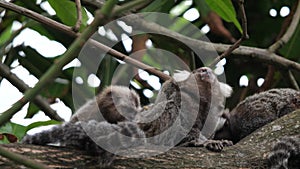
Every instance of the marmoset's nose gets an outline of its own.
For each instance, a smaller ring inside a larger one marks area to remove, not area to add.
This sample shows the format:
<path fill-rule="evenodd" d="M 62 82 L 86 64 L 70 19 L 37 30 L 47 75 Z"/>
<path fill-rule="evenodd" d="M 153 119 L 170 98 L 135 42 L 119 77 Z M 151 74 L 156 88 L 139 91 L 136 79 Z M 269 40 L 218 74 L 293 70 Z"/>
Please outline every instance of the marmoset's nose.
<path fill-rule="evenodd" d="M 206 67 L 202 67 L 197 70 L 201 73 L 211 73 L 212 71 L 210 68 Z"/>

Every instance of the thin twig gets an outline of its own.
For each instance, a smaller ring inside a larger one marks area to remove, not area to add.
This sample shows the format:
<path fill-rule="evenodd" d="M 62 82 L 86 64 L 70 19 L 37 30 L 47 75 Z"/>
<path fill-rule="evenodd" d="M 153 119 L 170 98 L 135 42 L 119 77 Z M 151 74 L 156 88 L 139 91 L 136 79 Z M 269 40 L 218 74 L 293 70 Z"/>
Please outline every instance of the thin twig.
<path fill-rule="evenodd" d="M 1 126 L 11 119 L 12 116 L 24 106 L 27 102 L 35 97 L 47 84 L 60 74 L 63 67 L 74 59 L 76 58 L 82 47 L 85 42 L 93 35 L 100 25 L 104 25 L 105 24 L 107 20 L 107 16 L 109 16 L 111 12 L 112 9 L 117 2 L 117 0 L 108 0 L 102 8 L 97 10 L 95 13 L 95 17 L 93 21 L 83 32 L 80 36 L 75 39 L 75 40 L 64 54 L 64 55 L 57 60 L 56 61 L 47 71 L 40 79 L 33 89 L 31 89 L 26 91 L 23 97 L 18 101 L 9 109 L 2 113 L 0 117 L 0 126 Z"/>
<path fill-rule="evenodd" d="M 29 90 L 30 88 L 25 82 L 18 78 L 15 74 L 10 71 L 9 67 L 1 63 L 0 64 L 0 76 L 4 77 L 5 78 L 20 91 L 20 92 L 25 93 L 25 91 Z M 56 111 L 52 109 L 46 100 L 39 95 L 37 95 L 33 100 L 34 104 L 35 104 L 47 115 L 52 119 L 59 121 L 64 121 L 56 112 Z"/>
<path fill-rule="evenodd" d="M 138 15 L 133 14 L 127 17 L 126 22 L 134 24 L 138 23 L 143 29 L 165 35 L 181 41 L 190 46 L 205 50 L 209 52 L 213 52 L 216 51 L 220 53 L 225 52 L 230 46 L 230 45 L 215 43 L 207 42 L 194 39 L 183 35 L 165 28 L 159 25 L 152 22 L 147 22 L 139 17 Z M 239 58 L 248 58 L 255 59 L 287 69 L 291 68 L 300 72 L 300 64 L 280 56 L 280 55 L 274 53 L 270 53 L 268 50 L 260 48 L 243 46 L 241 46 L 236 50 L 232 51 L 232 54 L 239 55 Z M 31 11 L 31 13 L 21 13 L 22 14 L 39 22 L 55 29 L 60 30 L 70 36 L 75 37 L 79 35 L 79 33 L 75 33 L 71 28 L 62 24 L 52 20 L 37 13 Z M 9 2 L 0 1 L 0 6 L 6 8 L 6 4 Z M 20 14 L 20 12 L 14 8 L 12 10 Z M 109 53 L 115 50 L 114 49 L 110 49 Z M 27 10 L 25 7 L 21 10 Z M 106 45 L 100 44 L 101 47 Z M 17 6 L 12 4 L 9 6 Z M 51 20 L 52 24 L 48 21 Z M 102 6 L 100 3 L 98 6 Z"/>
<path fill-rule="evenodd" d="M 299 91 L 299 89 L 300 91 L 299 86 L 292 72 L 289 70 L 288 72 L 289 78 L 292 84 L 292 85 L 295 89 Z"/>
<path fill-rule="evenodd" d="M 163 80 L 165 81 L 171 78 L 171 77 L 164 73 L 151 66 L 145 64 L 124 54 L 107 46 L 92 39 L 91 40 L 90 38 L 89 43 L 105 51 L 109 51 L 107 52 L 115 57 L 115 58 L 125 62 L 132 65 L 136 67 L 144 70 L 159 77 Z"/>
<path fill-rule="evenodd" d="M 291 26 L 291 22 L 294 21 L 295 23 L 295 16 L 294 16 L 297 9 L 297 2 L 293 7 L 290 13 L 285 19 L 282 24 L 281 29 L 279 33 L 276 38 L 275 43 L 268 48 L 269 51 L 273 53 L 277 51 L 280 47 L 281 46 L 279 40 L 287 33 L 295 34 L 293 33 L 295 32 L 287 32 L 288 28 Z M 260 92 L 269 89 L 273 83 L 274 79 L 275 70 L 275 66 L 273 65 L 268 65 L 268 71 L 266 74 L 264 82 L 260 88 L 259 89 Z M 299 4 L 299 1 L 298 2 Z"/>
<path fill-rule="evenodd" d="M 288 28 L 283 36 L 277 41 L 268 48 L 269 51 L 273 53 L 274 52 L 275 52 L 281 47 L 288 42 L 294 33 L 296 29 L 300 19 L 300 1 L 298 0 L 297 4 L 297 8 L 292 20 L 289 27 Z"/>
<path fill-rule="evenodd" d="M 39 22 L 55 29 L 60 30 L 70 36 L 75 37 L 79 36 L 80 34 L 73 31 L 72 28 L 55 21 L 41 15 L 37 13 L 11 3 L 3 1 L 0 1 L 0 6 L 4 8 L 9 9 L 15 12 L 23 15 L 33 19 Z M 134 67 L 136 63 L 139 68 L 146 70 L 144 71 L 146 71 L 159 77 L 164 80 L 170 79 L 170 76 L 164 74 L 153 67 L 147 65 L 140 62 L 109 47 L 94 40 L 90 40 L 89 42 L 98 47 L 106 51 L 114 57 L 123 61 L 131 63 Z M 128 7 L 132 7 L 133 4 L 136 5 L 139 3 L 144 3 L 149 1 L 146 1 L 136 0 L 137 1 L 136 3 L 130 2 L 130 5 L 126 5 L 126 8 L 119 7 L 113 11 L 118 14 L 122 13 L 123 11 L 128 9 Z M 124 59 L 119 59 L 122 58 Z"/>
<path fill-rule="evenodd" d="M 79 0 L 75 0 L 76 7 L 77 13 L 77 20 L 75 26 L 73 28 L 74 31 L 77 32 L 79 31 L 82 21 L 82 16 L 81 5 L 81 1 Z"/>
<path fill-rule="evenodd" d="M 249 36 L 247 32 L 247 20 L 244 7 L 244 0 L 239 0 L 238 6 L 239 4 L 239 10 L 241 11 L 242 29 L 243 30 L 241 38 L 238 40 L 224 52 L 216 58 L 214 60 L 208 67 L 212 67 L 218 63 L 218 62 L 232 53 L 233 51 L 234 50 L 239 47 L 243 40 L 249 39 Z"/>
<path fill-rule="evenodd" d="M 127 23 L 134 24 L 138 23 L 141 28 L 145 31 L 156 32 L 172 38 L 177 39 L 182 42 L 191 47 L 196 48 L 210 52 L 215 52 L 222 53 L 229 49 L 230 45 L 215 43 L 207 42 L 191 38 L 170 30 L 163 27 L 157 24 L 152 22 L 148 22 L 144 20 L 137 15 L 131 14 L 124 19 Z M 300 64 L 285 58 L 275 53 L 271 53 L 266 49 L 259 48 L 255 47 L 241 46 L 232 52 L 233 55 L 239 55 L 239 59 L 256 59 L 260 61 L 268 63 L 284 69 L 292 69 L 296 70 L 300 72 Z M 99 8 L 103 5 L 101 2 L 97 1 L 86 0 L 82 0 L 82 2 L 92 5 Z M 241 25 L 245 30 L 246 25 L 246 20 L 242 21 L 245 25 L 245 26 Z M 246 17 L 241 17 L 244 18 Z"/>
<path fill-rule="evenodd" d="M 188 45 L 209 51 L 215 50 L 220 53 L 225 52 L 231 46 L 223 44 L 211 43 L 190 38 L 176 32 L 173 32 L 157 24 L 147 22 L 136 15 L 128 16 L 126 22 L 131 22 L 138 23 L 145 29 L 151 31 L 157 31 L 160 33 L 173 38 L 178 39 Z M 264 49 L 254 47 L 240 46 L 238 50 L 235 50 L 231 53 L 238 55 L 246 57 L 255 58 L 259 60 L 267 62 L 271 64 L 275 64 L 284 68 L 291 68 L 300 71 L 300 64 L 297 63 L 284 58 L 276 54 L 270 54 L 270 52 Z M 24 13 L 24 15 L 30 18 L 37 20 L 37 21 L 53 28 L 61 31 L 73 37 L 80 35 L 73 32 L 71 28 L 62 24 L 52 20 L 37 13 L 32 12 L 30 13 Z M 0 6 L 5 7 L 8 2 L 4 2 L 0 1 Z M 20 13 L 17 9 L 13 8 L 15 12 Z M 9 6 L 15 6 L 13 3 Z M 50 23 L 49 21 L 50 20 L 55 24 Z M 115 50 L 111 49 L 110 52 Z M 98 6 L 102 6 L 99 3 Z M 23 10 L 28 10 L 24 8 Z"/>
<path fill-rule="evenodd" d="M 170 30 L 155 23 L 146 21 L 137 15 L 133 14 L 121 19 L 127 23 L 133 25 L 138 23 L 140 29 L 143 29 L 143 31 L 156 32 L 157 34 L 161 34 L 178 40 L 187 45 L 193 48 L 210 52 L 216 52 L 221 53 L 226 51 L 231 45 L 222 44 L 203 41 L 191 38 L 176 32 Z M 244 58 L 242 59 L 249 58 L 253 59 L 254 58 L 261 61 L 266 62 L 270 64 L 273 64 L 282 68 L 287 69 L 291 68 L 296 70 L 300 72 L 300 64 L 280 56 L 280 55 L 274 53 L 270 53 L 268 50 L 255 47 L 241 46 L 231 53 L 235 55 L 239 55 L 239 59 Z"/>
<path fill-rule="evenodd" d="M 35 12 L 22 7 L 9 2 L 4 1 L 0 0 L 0 6 L 6 9 L 8 9 L 25 16 L 31 16 L 28 18 L 30 18 L 37 21 L 43 21 L 42 23 L 49 26 L 50 25 L 56 25 L 56 29 L 66 33 L 69 35 L 74 36 L 77 34 L 73 31 L 72 32 L 72 28 L 63 24 L 62 24 L 44 16 L 39 14 Z"/>

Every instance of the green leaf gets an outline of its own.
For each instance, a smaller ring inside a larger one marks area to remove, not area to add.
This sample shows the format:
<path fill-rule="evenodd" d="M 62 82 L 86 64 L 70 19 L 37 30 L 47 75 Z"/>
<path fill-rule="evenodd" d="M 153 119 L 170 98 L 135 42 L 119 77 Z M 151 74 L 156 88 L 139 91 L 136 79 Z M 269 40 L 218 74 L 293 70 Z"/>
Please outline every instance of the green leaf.
<path fill-rule="evenodd" d="M 24 117 L 27 118 L 31 118 L 37 113 L 38 113 L 40 109 L 32 102 L 31 102 L 28 107 L 26 116 Z"/>
<path fill-rule="evenodd" d="M 18 138 L 19 141 L 24 135 L 25 135 L 27 131 L 25 126 L 10 122 L 7 123 L 3 126 L 0 128 L 0 134 L 7 133 L 14 135 Z"/>
<path fill-rule="evenodd" d="M 53 120 L 49 120 L 47 121 L 42 121 L 33 123 L 27 126 L 25 131 L 27 132 L 28 131 L 34 128 L 43 126 L 54 125 L 61 124 L 61 122 Z"/>
<path fill-rule="evenodd" d="M 232 3 L 231 0 L 205 0 L 207 4 L 211 9 L 212 10 L 216 12 L 221 18 L 228 22 L 233 22 L 234 24 L 241 33 L 242 33 L 242 30 L 241 26 L 236 17 L 236 13 Z"/>
<path fill-rule="evenodd" d="M 13 129 L 12 134 L 13 134 L 19 139 L 17 140 L 21 140 L 21 138 L 23 138 L 27 131 L 26 128 L 28 127 L 14 123 L 11 123 L 12 129 Z"/>
<path fill-rule="evenodd" d="M 67 0 L 48 0 L 49 3 L 54 10 L 55 10 L 56 14 L 63 23 L 69 26 L 74 26 L 77 20 L 77 12 L 75 3 L 71 1 Z M 82 14 L 82 25 L 80 25 L 85 27 L 87 25 L 88 17 L 86 12 L 83 7 L 81 10 Z"/>
<path fill-rule="evenodd" d="M 1 134 L 0 135 L 1 135 L 0 144 L 9 144 L 10 143 L 6 136 L 5 136 Z"/>

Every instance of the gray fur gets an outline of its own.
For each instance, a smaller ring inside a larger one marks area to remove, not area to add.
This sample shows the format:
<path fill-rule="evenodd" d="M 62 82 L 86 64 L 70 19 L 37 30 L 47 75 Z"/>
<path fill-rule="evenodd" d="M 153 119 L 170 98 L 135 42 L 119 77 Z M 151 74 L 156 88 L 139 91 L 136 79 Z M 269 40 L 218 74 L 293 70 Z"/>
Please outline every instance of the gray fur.
<path fill-rule="evenodd" d="M 282 138 L 274 144 L 272 151 L 269 153 L 268 158 L 268 167 L 271 169 L 298 169 L 300 166 L 300 135 L 296 135 L 292 136 L 286 136 Z"/>
<path fill-rule="evenodd" d="M 45 145 L 51 143 L 58 143 L 63 146 L 73 147 L 91 152 L 93 154 L 98 155 L 101 165 L 109 165 L 115 156 L 95 144 L 101 142 L 117 145 L 121 145 L 120 149 L 135 146 L 134 138 L 139 138 L 152 137 L 160 134 L 172 126 L 179 126 L 167 137 L 161 139 L 167 139 L 168 144 L 203 146 L 215 151 L 220 151 L 223 147 L 232 144 L 227 141 L 221 141 L 211 140 L 217 129 L 224 125 L 223 113 L 225 97 L 229 97 L 232 91 L 231 87 L 218 81 L 216 77 L 209 68 L 200 68 L 186 75 L 178 81 L 172 79 L 164 83 L 154 104 L 149 106 L 149 108 L 142 110 L 140 106 L 140 101 L 138 95 L 132 90 L 125 87 L 115 86 L 111 86 L 107 88 L 94 99 L 89 101 L 84 105 L 75 113 L 70 122 L 57 126 L 50 130 L 42 132 L 32 136 L 27 136 L 23 139 L 23 143 Z M 175 143 L 171 141 L 184 135 L 185 132 L 187 134 L 181 142 Z M 129 137 L 133 141 L 127 140 L 115 133 L 121 133 Z M 190 132 L 186 130 L 186 126 L 190 125 L 193 120 L 196 123 L 192 124 Z M 141 141 L 137 144 L 143 144 L 143 139 Z M 113 137 L 113 142 L 109 141 Z"/>
<path fill-rule="evenodd" d="M 292 89 L 272 89 L 267 91 L 256 94 L 248 97 L 243 101 L 238 104 L 230 113 L 226 113 L 223 115 L 227 118 L 228 122 L 216 135 L 216 139 L 227 139 L 231 140 L 236 143 L 237 142 L 251 133 L 262 126 L 275 120 L 295 110 L 300 108 L 300 92 Z"/>
<path fill-rule="evenodd" d="M 38 133 L 34 135 L 27 135 L 23 138 L 22 143 L 29 144 L 43 145 L 52 144 L 57 144 L 61 146 L 71 147 L 86 151 L 93 155 L 97 156 L 99 163 L 101 167 L 109 166 L 113 160 L 115 155 L 117 152 L 135 145 L 136 144 L 141 144 L 145 141 L 140 142 L 136 142 L 135 138 L 145 138 L 144 132 L 134 123 L 129 121 L 128 119 L 133 119 L 138 111 L 141 111 L 139 97 L 136 92 L 125 87 L 119 86 L 109 86 L 102 92 L 93 99 L 88 101 L 74 114 L 69 122 L 56 126 L 49 130 Z M 100 144 L 110 143 L 105 146 L 117 149 L 104 150 Z M 124 136 L 120 135 L 121 132 Z"/>
<path fill-rule="evenodd" d="M 224 102 L 226 97 L 229 97 L 232 91 L 231 87 L 223 83 L 221 84 L 213 73 L 211 69 L 204 67 L 196 70 L 189 74 L 185 73 L 186 78 L 180 76 L 180 82 L 173 79 L 166 81 L 163 85 L 161 90 L 158 95 L 154 105 L 149 110 L 141 112 L 138 116 L 139 121 L 143 121 L 139 119 L 148 119 L 152 117 L 155 117 L 153 121 L 146 123 L 139 123 L 140 127 L 145 131 L 147 137 L 152 137 L 160 134 L 170 128 L 171 125 L 179 126 L 172 136 L 166 138 L 175 139 L 178 137 L 174 134 L 177 134 L 179 138 L 186 130 L 193 120 L 195 122 L 191 129 L 179 144 L 180 145 L 186 145 L 205 146 L 211 150 L 220 151 L 224 146 L 231 145 L 231 143 L 227 141 L 211 141 L 217 129 L 222 127 L 225 121 L 225 120 L 222 116 L 224 109 Z M 178 116 L 180 116 L 180 121 L 178 121 Z"/>
<path fill-rule="evenodd" d="M 34 135 L 27 135 L 23 138 L 22 143 L 26 144 L 45 145 L 52 143 L 57 143 L 61 146 L 69 147 L 78 149 L 86 151 L 90 154 L 96 156 L 101 167 L 109 166 L 114 159 L 116 151 L 117 152 L 137 145 L 134 144 L 143 144 L 143 142 L 136 142 L 135 138 L 145 138 L 144 132 L 140 130 L 138 126 L 134 123 L 130 122 L 121 122 L 118 124 L 111 124 L 104 121 L 100 122 L 93 120 L 87 121 L 89 122 L 80 121 L 73 123 L 68 122 L 58 126 L 56 126 L 49 130 L 38 133 Z M 104 146 L 111 148 L 117 148 L 115 149 L 109 149 L 112 151 L 108 151 L 99 146 L 99 144 L 110 143 Z"/>
<path fill-rule="evenodd" d="M 140 103 L 140 99 L 138 95 L 135 91 L 128 88 L 124 86 L 109 86 L 94 98 L 90 100 L 77 110 L 77 111 L 72 117 L 70 121 L 73 123 L 77 121 L 87 121 L 91 120 L 102 121 L 106 121 L 116 124 L 117 122 L 124 121 L 132 120 L 141 109 Z"/>

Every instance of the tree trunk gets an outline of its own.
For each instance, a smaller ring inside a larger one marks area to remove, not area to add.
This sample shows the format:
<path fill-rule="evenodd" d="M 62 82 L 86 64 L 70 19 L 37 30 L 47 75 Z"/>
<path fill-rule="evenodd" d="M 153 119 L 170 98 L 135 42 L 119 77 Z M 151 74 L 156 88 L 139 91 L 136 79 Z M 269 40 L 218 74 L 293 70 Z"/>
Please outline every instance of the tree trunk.
<path fill-rule="evenodd" d="M 300 133 L 300 110 L 297 110 L 263 127 L 250 135 L 235 145 L 224 149 L 222 152 L 218 153 L 212 152 L 200 147 L 176 147 L 165 153 L 152 157 L 137 159 L 133 158 L 117 157 L 110 168 L 266 168 L 266 158 L 273 144 L 276 139 L 286 135 L 294 135 Z M 11 151 L 23 155 L 31 159 L 33 159 L 46 165 L 50 168 L 100 168 L 95 157 L 89 155 L 85 152 L 66 148 L 50 146 L 40 146 L 16 144 L 7 144 L 1 146 Z M 20 166 L 6 158 L 0 156 L 0 168 L 20 168 Z"/>

